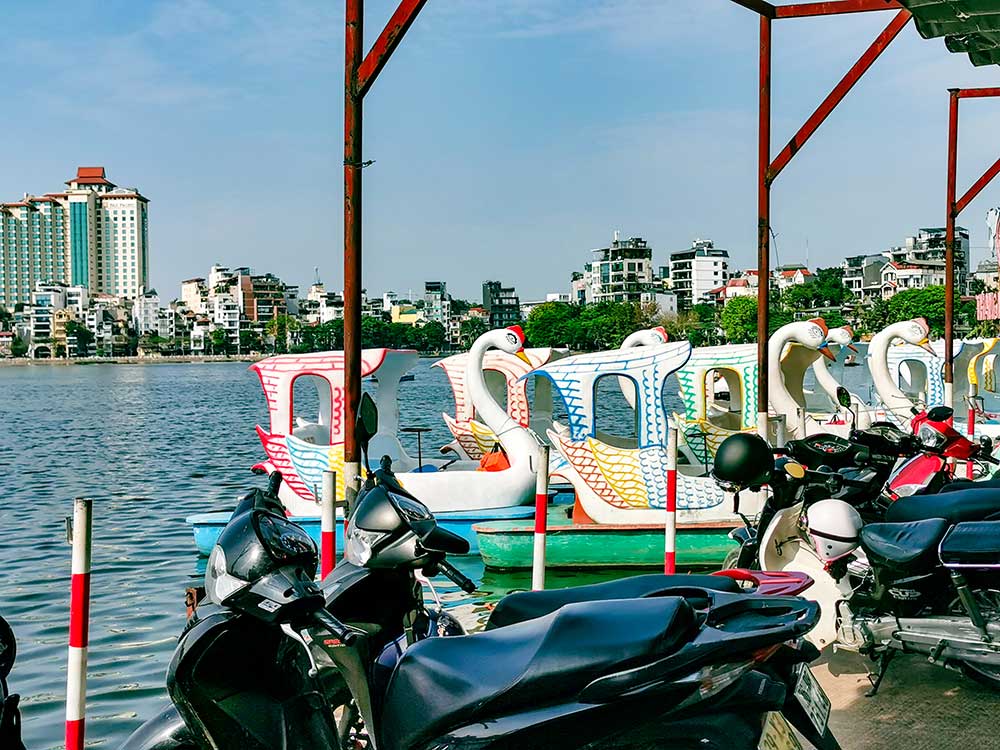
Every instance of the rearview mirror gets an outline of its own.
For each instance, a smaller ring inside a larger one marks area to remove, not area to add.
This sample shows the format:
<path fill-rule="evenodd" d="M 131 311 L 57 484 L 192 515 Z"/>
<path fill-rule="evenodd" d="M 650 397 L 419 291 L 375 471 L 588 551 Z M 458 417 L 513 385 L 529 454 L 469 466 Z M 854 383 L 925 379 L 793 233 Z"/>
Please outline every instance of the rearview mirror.
<path fill-rule="evenodd" d="M 10 626 L 4 618 L 0 617 L 0 679 L 6 679 L 12 669 L 16 656 L 16 642 L 14 634 Z"/>
<path fill-rule="evenodd" d="M 364 453 L 367 463 L 368 446 L 372 437 L 378 432 L 378 408 L 369 393 L 363 393 L 358 409 L 356 425 L 356 437 Z"/>
<path fill-rule="evenodd" d="M 837 400 L 841 407 L 850 408 L 852 404 L 851 396 L 848 390 L 843 386 L 838 386 L 836 390 Z"/>
<path fill-rule="evenodd" d="M 953 409 L 947 406 L 935 406 L 927 412 L 927 419 L 936 422 L 945 422 L 952 418 L 953 414 Z"/>

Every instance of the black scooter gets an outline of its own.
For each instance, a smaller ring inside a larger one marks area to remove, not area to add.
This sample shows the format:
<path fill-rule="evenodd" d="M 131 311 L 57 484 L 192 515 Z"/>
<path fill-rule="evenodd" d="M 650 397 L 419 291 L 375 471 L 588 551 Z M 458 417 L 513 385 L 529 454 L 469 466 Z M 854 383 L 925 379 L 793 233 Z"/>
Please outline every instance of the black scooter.
<path fill-rule="evenodd" d="M 407 648 L 388 659 L 385 632 L 395 627 L 384 608 L 407 582 L 412 593 L 415 571 L 441 572 L 466 589 L 472 584 L 446 561 L 447 554 L 467 552 L 467 542 L 439 527 L 424 504 L 387 482 L 371 486 L 357 506 L 348 529 L 344 561 L 320 588 L 315 584 L 316 550 L 308 536 L 271 507 L 271 493 L 260 493 L 224 530 L 208 564 L 205 585 L 212 602 L 184 632 L 168 672 L 168 690 L 187 728 L 167 745 L 126 743 L 128 748 L 399 748 L 632 748 L 669 740 L 671 748 L 757 748 L 767 711 L 782 712 L 813 743 L 825 750 L 839 747 L 827 728 L 823 707 L 800 697 L 811 679 L 802 665 L 817 656 L 813 648 L 796 642 L 819 617 L 816 606 L 795 597 L 766 597 L 721 590 L 736 584 L 730 579 L 713 578 L 714 588 L 698 585 L 706 577 L 692 577 L 676 587 L 642 599 L 622 598 L 627 586 L 579 594 L 619 599 L 610 607 L 606 601 L 574 601 L 561 592 L 518 595 L 519 606 L 498 607 L 485 633 L 449 638 L 407 638 Z M 396 587 L 346 604 L 338 599 L 338 589 L 358 577 Z M 363 447 L 378 425 L 371 399 L 362 401 L 360 433 Z M 409 612 L 403 618 L 419 631 Z"/>
<path fill-rule="evenodd" d="M 7 750 L 25 750 L 21 738 L 21 722 L 19 706 L 20 695 L 9 693 L 8 686 L 6 680 L 13 667 L 17 654 L 16 642 L 12 629 L 4 618 L 0 616 L 0 748 Z"/>

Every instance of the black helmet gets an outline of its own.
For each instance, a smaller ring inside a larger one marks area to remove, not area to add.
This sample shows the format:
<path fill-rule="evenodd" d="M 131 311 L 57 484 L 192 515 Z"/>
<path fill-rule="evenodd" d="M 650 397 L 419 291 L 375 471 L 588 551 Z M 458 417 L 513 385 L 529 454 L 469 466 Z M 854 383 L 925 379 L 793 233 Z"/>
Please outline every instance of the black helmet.
<path fill-rule="evenodd" d="M 734 492 L 751 487 L 758 487 L 768 482 L 774 466 L 773 452 L 766 441 L 757 434 L 747 433 L 738 433 L 727 438 L 721 443 L 715 457 L 712 477 L 723 489 Z"/>

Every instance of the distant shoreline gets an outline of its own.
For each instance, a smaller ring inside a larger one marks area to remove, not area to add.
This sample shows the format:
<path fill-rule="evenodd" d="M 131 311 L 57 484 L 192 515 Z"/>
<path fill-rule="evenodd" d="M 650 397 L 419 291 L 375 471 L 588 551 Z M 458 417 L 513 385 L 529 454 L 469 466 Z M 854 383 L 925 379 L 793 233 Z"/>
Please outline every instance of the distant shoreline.
<path fill-rule="evenodd" d="M 0 359 L 0 367 L 51 366 L 97 365 L 108 364 L 121 365 L 196 364 L 204 364 L 234 362 L 252 363 L 264 358 L 263 356 L 238 355 L 234 356 L 193 355 L 189 356 L 135 357 L 99 357 L 89 358 L 55 359 L 5 358 Z"/>

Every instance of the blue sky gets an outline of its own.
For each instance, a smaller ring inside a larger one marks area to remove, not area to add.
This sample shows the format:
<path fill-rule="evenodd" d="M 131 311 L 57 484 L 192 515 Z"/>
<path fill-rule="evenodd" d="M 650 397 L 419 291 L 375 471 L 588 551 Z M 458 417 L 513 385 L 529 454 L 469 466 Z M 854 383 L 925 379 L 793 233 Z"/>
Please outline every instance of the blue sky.
<path fill-rule="evenodd" d="M 485 277 L 515 283 L 524 300 L 567 289 L 569 276 L 618 230 L 648 238 L 657 264 L 698 236 L 729 249 L 735 267 L 755 266 L 757 16 L 724 0 L 430 0 L 366 100 L 365 157 L 377 162 L 365 172 L 365 285 L 370 291 L 421 289 L 423 280 L 444 279 L 455 296 L 476 298 Z M 324 282 L 339 289 L 342 277 L 342 145 L 343 3 L 324 0 L 180 0 L 144 3 L 86 0 L 71 3 L 38 1 L 5 8 L 4 82 L 0 126 L 6 143 L 0 165 L 0 200 L 57 190 L 79 165 L 105 165 L 115 183 L 139 187 L 151 200 L 151 281 L 165 299 L 176 295 L 180 279 L 205 274 L 210 263 L 249 264 L 305 286 L 318 265 Z M 780 177 L 771 196 L 778 260 L 816 265 L 834 265 L 846 255 L 880 251 L 917 229 L 944 222 L 948 86 L 1000 85 L 1000 68 L 973 69 L 966 56 L 949 54 L 940 40 L 922 40 L 910 24 Z M 891 11 L 828 19 L 782 21 L 775 24 L 773 141 L 776 152 L 891 17 Z M 1000 102 L 963 102 L 959 176 L 960 193 L 1000 154 Z M 961 221 L 973 231 L 973 261 L 985 255 L 985 211 L 1000 202 L 999 182 L 971 204 Z M 366 36 L 370 45 L 395 5 L 385 0 L 367 0 Z"/>

